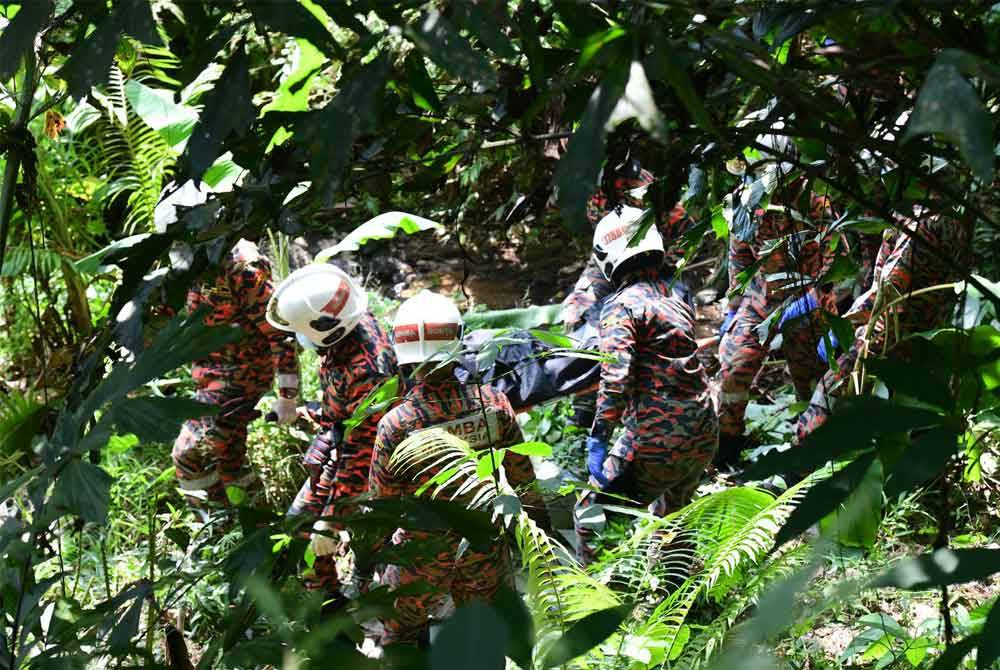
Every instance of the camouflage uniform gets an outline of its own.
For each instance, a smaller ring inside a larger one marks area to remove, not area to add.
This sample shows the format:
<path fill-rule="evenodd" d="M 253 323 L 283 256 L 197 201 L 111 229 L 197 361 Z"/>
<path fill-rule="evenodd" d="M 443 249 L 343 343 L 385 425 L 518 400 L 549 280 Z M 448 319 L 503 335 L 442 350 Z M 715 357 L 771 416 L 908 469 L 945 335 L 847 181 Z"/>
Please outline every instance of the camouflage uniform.
<path fill-rule="evenodd" d="M 289 514 L 306 514 L 325 517 L 335 515 L 334 503 L 341 498 L 358 496 L 367 492 L 373 447 L 378 423 L 382 415 L 376 413 L 362 422 L 338 445 L 331 436 L 335 429 L 340 433 L 341 424 L 353 414 L 363 400 L 379 385 L 397 372 L 396 359 L 389 339 L 371 313 L 365 315 L 354 329 L 340 341 L 320 352 L 320 381 L 323 392 L 323 404 L 319 419 L 321 430 L 306 456 L 307 465 L 321 471 L 314 487 L 312 478 L 305 481 L 289 510 Z M 334 568 L 332 555 L 317 556 L 307 586 L 332 593 L 339 584 Z"/>
<path fill-rule="evenodd" d="M 506 395 L 487 386 L 476 387 L 458 384 L 451 380 L 439 383 L 418 381 L 407 393 L 405 398 L 380 420 L 372 463 L 370 485 L 373 496 L 379 498 L 411 496 L 438 471 L 427 472 L 414 476 L 411 472 L 395 473 L 390 466 L 390 459 L 396 447 L 414 431 L 431 427 L 442 428 L 461 437 L 477 450 L 506 447 L 523 441 L 522 434 Z M 411 566 L 392 565 L 387 567 L 383 580 L 394 587 L 423 581 L 436 589 L 431 593 L 396 598 L 396 617 L 385 622 L 384 644 L 415 643 L 429 626 L 430 619 L 446 602 L 449 593 L 457 606 L 476 598 L 491 600 L 502 580 L 510 578 L 507 572 L 509 557 L 499 542 L 488 552 L 466 550 L 460 554 L 460 537 L 451 532 L 396 532 L 392 542 L 399 545 L 410 539 L 441 543 L 441 551 L 432 559 L 422 560 Z M 529 457 L 507 452 L 503 465 L 508 482 L 517 488 L 530 485 L 536 480 Z M 526 508 L 532 515 L 544 513 L 544 505 L 536 490 L 532 489 L 521 496 Z"/>
<path fill-rule="evenodd" d="M 815 229 L 804 226 L 789 215 L 778 212 L 757 212 L 759 226 L 750 241 L 739 240 L 733 231 L 729 236 L 729 294 L 739 289 L 740 281 L 738 275 L 760 261 L 760 266 L 742 294 L 731 297 L 730 310 L 736 311 L 732 325 L 721 339 L 719 353 L 721 367 L 720 420 L 720 439 L 741 437 L 745 428 L 744 417 L 751 385 L 767 356 L 770 340 L 779 330 L 777 321 L 770 323 L 767 339 L 763 339 L 759 329 L 768 317 L 789 300 L 809 295 L 820 307 L 804 316 L 790 320 L 782 329 L 782 349 L 797 395 L 803 399 L 810 397 L 812 383 L 822 375 L 824 366 L 816 357 L 816 347 L 824 332 L 821 310 L 836 313 L 835 296 L 830 288 L 815 283 L 828 271 L 832 258 L 825 253 L 827 225 L 833 216 L 828 198 L 814 196 L 811 203 Z M 781 244 L 767 255 L 775 241 Z"/>
<path fill-rule="evenodd" d="M 186 421 L 175 443 L 172 454 L 180 487 L 193 503 L 207 499 L 226 502 L 225 486 L 248 486 L 255 477 L 245 468 L 247 425 L 257 414 L 254 409 L 259 400 L 271 387 L 277 368 L 280 386 L 298 373 L 294 344 L 286 333 L 273 329 L 265 319 L 267 304 L 273 292 L 270 263 L 254 243 L 241 239 L 223 262 L 221 271 L 214 281 L 204 283 L 191 289 L 187 297 L 187 309 L 191 312 L 203 307 L 209 308 L 204 321 L 209 325 L 237 325 L 244 331 L 244 338 L 194 362 L 192 372 L 196 388 L 195 400 L 220 407 L 218 415 Z M 293 398 L 298 389 L 282 389 L 282 393 Z"/>
<path fill-rule="evenodd" d="M 601 306 L 608 296 L 614 292 L 614 287 L 604 274 L 591 254 L 571 293 L 563 301 L 562 318 L 567 330 L 572 331 L 588 321 L 587 314 L 591 312 L 591 321 L 599 321 Z M 672 247 L 668 252 L 668 262 L 676 263 L 683 255 L 683 250 L 679 250 L 672 243 L 679 240 L 692 223 L 684 208 L 678 203 L 665 221 L 658 221 L 658 227 L 665 244 Z M 618 178 L 613 186 L 620 195 L 619 204 L 643 208 L 643 199 L 632 196 L 629 191 L 648 186 L 654 182 L 654 176 L 644 169 L 636 179 Z M 575 395 L 573 402 L 575 415 L 572 424 L 586 428 L 592 423 L 596 400 L 596 392 Z M 611 211 L 613 205 L 603 191 L 598 191 L 587 203 L 587 219 L 593 228 Z M 678 282 L 671 287 L 680 298 L 684 287 Z"/>
<path fill-rule="evenodd" d="M 951 259 L 960 269 L 971 264 L 970 238 L 971 226 L 966 223 L 938 217 L 928 217 L 918 221 L 909 220 L 901 223 L 924 241 L 917 242 L 912 237 L 896 228 L 886 229 L 875 266 L 873 283 L 854 303 L 845 316 L 854 321 L 868 321 L 881 286 L 883 305 L 920 289 L 955 281 L 962 275 L 926 247 L 934 248 L 944 258 Z M 914 296 L 895 305 L 873 325 L 868 351 L 883 352 L 907 335 L 945 325 L 951 315 L 956 299 L 955 292 L 948 290 L 940 290 Z M 837 360 L 839 370 L 828 370 L 818 384 L 806 410 L 800 417 L 796 429 L 796 439 L 800 442 L 827 419 L 832 409 L 832 396 L 841 394 L 864 347 L 863 337 L 868 325 L 861 325 L 855 331 L 855 340 Z"/>
<path fill-rule="evenodd" d="M 717 447 L 718 422 L 708 393 L 705 373 L 698 358 L 694 330 L 695 317 L 690 307 L 671 295 L 669 281 L 655 268 L 632 273 L 603 306 L 600 351 L 616 360 L 602 363 L 596 415 L 590 436 L 607 442 L 617 424 L 622 421 L 625 431 L 609 450 L 602 468 L 608 483 L 600 488 L 606 491 L 626 495 L 664 516 L 688 503 Z M 578 554 L 584 562 L 591 557 L 591 532 L 579 522 L 585 511 L 599 499 L 596 493 L 590 492 L 581 499 L 577 511 Z"/>

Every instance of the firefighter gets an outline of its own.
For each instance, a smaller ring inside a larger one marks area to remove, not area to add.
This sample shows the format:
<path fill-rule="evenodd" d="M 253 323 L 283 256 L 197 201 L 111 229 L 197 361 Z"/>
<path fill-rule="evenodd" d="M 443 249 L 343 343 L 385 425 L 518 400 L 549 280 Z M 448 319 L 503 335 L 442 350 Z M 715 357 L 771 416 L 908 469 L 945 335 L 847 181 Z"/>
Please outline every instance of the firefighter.
<path fill-rule="evenodd" d="M 424 291 L 401 304 L 393 325 L 394 348 L 401 367 L 411 380 L 402 400 L 379 421 L 371 472 L 370 487 L 374 498 L 394 498 L 411 496 L 441 468 L 435 466 L 417 473 L 396 470 L 391 460 L 395 449 L 403 440 L 418 430 L 437 427 L 462 437 L 474 450 L 500 449 L 524 440 L 507 396 L 487 385 L 477 387 L 456 381 L 452 364 L 447 362 L 460 347 L 463 328 L 462 318 L 455 304 L 446 297 Z M 412 566 L 391 565 L 386 568 L 382 580 L 394 588 L 423 581 L 435 589 L 430 593 L 396 597 L 394 617 L 384 621 L 383 645 L 414 644 L 424 639 L 435 614 L 441 612 L 450 596 L 456 606 L 474 599 L 491 600 L 503 580 L 509 579 L 509 558 L 499 540 L 490 551 L 462 550 L 460 539 L 454 532 L 396 531 L 392 543 L 403 544 L 409 540 L 438 541 L 444 548 L 434 558 Z M 509 451 L 501 464 L 510 485 L 530 489 L 521 497 L 530 515 L 544 521 L 544 504 L 534 488 L 535 475 L 529 458 Z M 468 502 L 466 495 L 455 499 Z"/>
<path fill-rule="evenodd" d="M 792 170 L 791 164 L 769 161 L 756 171 L 762 181 L 772 180 L 779 182 L 767 209 L 754 211 L 756 225 L 742 226 L 734 225 L 730 231 L 728 256 L 729 304 L 720 331 L 719 357 L 721 368 L 719 415 L 720 424 L 718 464 L 733 463 L 750 443 L 745 436 L 745 413 L 753 380 L 762 367 L 775 335 L 781 333 L 781 347 L 797 395 L 803 400 L 809 398 L 813 384 L 823 373 L 824 367 L 814 354 L 824 331 L 821 311 L 836 313 L 836 300 L 831 286 L 820 283 L 832 263 L 825 240 L 833 215 L 829 198 L 809 192 L 806 180 L 799 178 L 782 183 L 784 175 Z M 785 135 L 780 134 L 781 125 L 780 121 L 772 127 L 778 132 L 758 137 L 758 143 L 774 148 L 777 155 L 794 152 L 794 147 Z M 731 162 L 727 165 L 731 172 L 741 173 L 745 167 Z M 742 291 L 745 272 L 754 272 Z M 812 221 L 803 221 L 803 216 L 790 210 L 805 212 Z"/>
<path fill-rule="evenodd" d="M 875 265 L 872 285 L 854 301 L 844 317 L 858 324 L 854 341 L 845 345 L 846 351 L 837 357 L 837 369 L 828 370 L 817 385 L 807 409 L 800 415 L 796 428 L 796 441 L 800 442 L 829 418 L 835 397 L 849 392 L 849 384 L 857 362 L 871 352 L 885 352 L 908 335 L 947 324 L 957 297 L 953 290 L 932 290 L 921 294 L 920 290 L 954 282 L 961 277 L 961 268 L 967 268 L 971 262 L 971 224 L 966 220 L 955 220 L 941 215 L 925 213 L 915 218 L 899 220 L 897 227 L 886 229 Z M 826 364 L 828 358 L 827 341 L 832 347 L 839 344 L 831 333 L 817 345 L 818 358 Z M 874 323 L 869 324 L 874 312 L 877 316 Z"/>
<path fill-rule="evenodd" d="M 698 358 L 694 330 L 695 316 L 690 306 L 673 295 L 663 271 L 664 244 L 657 227 L 650 226 L 636 245 L 628 246 L 641 227 L 643 211 L 625 206 L 620 213 L 609 213 L 594 230 L 593 255 L 607 280 L 617 289 L 602 307 L 599 350 L 612 360 L 602 362 L 596 414 L 586 442 L 590 484 L 598 490 L 624 495 L 649 507 L 654 514 L 665 515 L 688 503 L 717 447 L 718 422 L 709 395 L 705 372 Z M 601 498 L 593 490 L 582 497 L 575 513 L 579 557 L 583 563 L 593 559 L 592 530 L 583 523 L 589 508 Z M 625 430 L 611 446 L 612 432 L 620 423 Z"/>
<path fill-rule="evenodd" d="M 205 323 L 212 326 L 237 325 L 245 335 L 243 339 L 194 362 L 192 372 L 196 387 L 195 400 L 220 408 L 216 415 L 186 421 L 173 447 L 172 455 L 179 487 L 191 503 L 197 505 L 210 501 L 224 504 L 228 503 L 227 486 L 251 491 L 257 478 L 246 466 L 247 425 L 257 414 L 255 407 L 277 376 L 278 397 L 273 407 L 279 423 L 287 423 L 295 419 L 299 381 L 294 341 L 284 333 L 271 327 L 264 316 L 273 291 L 270 263 L 253 242 L 242 238 L 223 260 L 219 276 L 192 288 L 187 295 L 187 308 L 191 313 L 200 308 L 206 309 Z"/>
<path fill-rule="evenodd" d="M 309 474 L 289 510 L 289 514 L 331 517 L 338 513 L 334 503 L 345 498 L 359 496 L 367 491 L 372 451 L 379 414 L 367 417 L 346 436 L 343 424 L 375 388 L 396 373 L 395 354 L 385 333 L 369 310 L 366 292 L 346 273 L 331 264 L 313 264 L 292 272 L 276 289 L 268 307 L 267 320 L 276 330 L 292 332 L 303 346 L 317 351 L 320 359 L 320 380 L 323 396 L 322 406 L 318 416 L 319 432 L 304 456 L 303 463 Z M 334 566 L 336 543 L 329 537 L 337 531 L 336 525 L 318 520 L 312 543 L 316 559 L 306 587 L 323 590 L 335 598 L 339 583 Z"/>
<path fill-rule="evenodd" d="M 642 168 L 637 159 L 629 159 L 615 170 L 610 182 L 591 197 L 587 205 L 586 218 L 593 228 L 610 212 L 619 211 L 624 206 L 641 208 L 647 191 L 656 179 L 649 171 Z M 574 331 L 589 322 L 598 324 L 602 306 L 607 297 L 614 292 L 614 288 L 591 255 L 573 288 L 563 301 L 562 318 L 567 331 Z M 692 223 L 683 207 L 678 203 L 666 218 L 657 224 L 664 239 L 678 240 Z M 593 422 L 596 397 L 596 392 L 576 395 L 573 401 L 574 415 L 570 423 L 586 430 Z M 690 291 L 684 283 L 678 280 L 672 283 L 671 288 L 675 295 L 691 303 Z M 683 257 L 683 251 L 672 248 L 673 253 L 667 261 L 673 263 Z"/>

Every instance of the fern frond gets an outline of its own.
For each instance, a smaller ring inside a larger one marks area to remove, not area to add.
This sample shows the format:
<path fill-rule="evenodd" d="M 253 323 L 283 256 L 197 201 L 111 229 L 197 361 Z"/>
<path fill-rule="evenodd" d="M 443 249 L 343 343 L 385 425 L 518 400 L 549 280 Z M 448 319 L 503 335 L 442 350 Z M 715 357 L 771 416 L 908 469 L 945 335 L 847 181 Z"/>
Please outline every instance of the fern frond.
<path fill-rule="evenodd" d="M 669 655 L 687 648 L 685 624 L 692 608 L 701 598 L 710 597 L 718 601 L 732 599 L 734 593 L 747 592 L 746 586 L 777 570 L 786 563 L 782 551 L 762 565 L 782 524 L 810 487 L 829 475 L 818 472 L 776 498 L 764 491 L 745 487 L 728 489 L 699 498 L 684 508 L 661 520 L 644 514 L 645 521 L 629 539 L 616 550 L 609 568 L 614 583 L 638 604 L 635 615 L 622 629 L 623 640 L 652 640 Z M 709 653 L 715 648 L 706 641 L 705 648 Z M 731 615 L 734 622 L 738 612 Z"/>
<path fill-rule="evenodd" d="M 759 572 L 751 577 L 740 590 L 735 590 L 730 594 L 724 609 L 713 621 L 691 637 L 678 658 L 670 664 L 671 670 L 700 670 L 721 646 L 727 634 L 747 610 L 756 605 L 760 597 L 769 586 L 792 575 L 808 562 L 810 546 L 802 544 L 780 555 L 763 566 Z"/>
<path fill-rule="evenodd" d="M 527 578 L 527 600 L 536 621 L 540 654 L 573 622 L 599 610 L 622 603 L 611 589 L 583 571 L 572 555 L 540 529 L 522 508 L 517 515 L 513 535 Z M 441 429 L 431 428 L 413 433 L 397 446 L 389 460 L 389 468 L 394 476 L 412 479 L 430 478 L 417 495 L 447 496 L 451 499 L 463 499 L 469 508 L 488 509 L 500 495 L 517 495 L 506 479 L 501 462 L 497 469 L 497 477 L 480 478 L 477 472 L 478 461 L 483 452 L 474 450 L 466 441 Z"/>

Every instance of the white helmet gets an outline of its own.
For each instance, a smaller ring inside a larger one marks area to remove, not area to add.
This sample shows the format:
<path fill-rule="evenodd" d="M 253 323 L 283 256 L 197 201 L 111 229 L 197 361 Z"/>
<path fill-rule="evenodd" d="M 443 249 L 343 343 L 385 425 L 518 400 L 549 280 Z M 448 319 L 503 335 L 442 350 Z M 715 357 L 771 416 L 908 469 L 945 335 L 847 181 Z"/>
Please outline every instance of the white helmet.
<path fill-rule="evenodd" d="M 655 251 L 664 252 L 663 240 L 656 226 L 650 225 L 642 239 L 634 246 L 629 246 L 629 242 L 639 229 L 639 223 L 646 211 L 634 207 L 624 206 L 619 210 L 611 212 L 601 219 L 595 230 L 593 240 L 593 253 L 605 277 L 610 280 L 615 270 L 625 261 L 640 254 Z"/>
<path fill-rule="evenodd" d="M 448 353 L 457 349 L 462 338 L 463 322 L 461 314 L 453 301 L 444 296 L 424 290 L 402 303 L 398 309 L 393 324 L 393 341 L 398 364 L 418 364 L 428 361 L 445 359 Z"/>
<path fill-rule="evenodd" d="M 276 329 L 295 333 L 318 347 L 328 347 L 342 339 L 355 328 L 367 310 L 368 302 L 367 295 L 350 276 L 334 265 L 320 263 L 306 266 L 295 271 L 278 285 L 268 304 L 267 321 Z"/>

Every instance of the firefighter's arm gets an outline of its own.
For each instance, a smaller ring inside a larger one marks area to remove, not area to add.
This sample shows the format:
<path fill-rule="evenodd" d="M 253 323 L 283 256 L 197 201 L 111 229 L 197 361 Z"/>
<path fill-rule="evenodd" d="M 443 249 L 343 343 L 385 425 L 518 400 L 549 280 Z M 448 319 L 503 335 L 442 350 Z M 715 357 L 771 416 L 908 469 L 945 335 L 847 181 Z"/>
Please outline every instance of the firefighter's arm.
<path fill-rule="evenodd" d="M 240 295 L 244 313 L 254 326 L 269 343 L 275 367 L 279 376 L 279 388 L 291 388 L 291 377 L 295 377 L 294 386 L 297 396 L 298 376 L 298 367 L 294 340 L 289 333 L 275 329 L 266 321 L 267 304 L 274 292 L 270 264 L 263 258 L 244 265 L 237 279 L 239 283 L 237 295 Z M 286 385 L 281 384 L 281 377 L 286 377 Z"/>
<path fill-rule="evenodd" d="M 261 335 L 268 341 L 277 375 L 278 398 L 273 407 L 279 423 L 289 423 L 295 420 L 298 394 L 299 378 L 294 341 L 288 333 L 274 329 L 266 320 L 267 305 L 273 292 L 270 264 L 263 257 L 254 261 L 241 264 L 232 278 L 234 295 L 239 296 L 242 311 L 247 319 Z"/>
<path fill-rule="evenodd" d="M 590 433 L 592 437 L 606 441 L 610 439 L 611 432 L 619 422 L 624 411 L 626 402 L 625 395 L 633 374 L 633 361 L 636 345 L 635 330 L 631 315 L 623 305 L 611 304 L 606 307 L 602 317 L 600 343 L 600 352 L 609 359 L 601 362 L 601 375 L 594 422 Z"/>
<path fill-rule="evenodd" d="M 728 276 L 729 280 L 727 294 L 734 294 L 729 298 L 728 311 L 735 312 L 742 297 L 733 293 L 740 287 L 739 275 L 754 264 L 756 259 L 751 246 L 749 242 L 737 239 L 733 231 L 729 234 L 728 249 Z"/>
<path fill-rule="evenodd" d="M 400 497 L 403 492 L 390 471 L 389 462 L 392 453 L 394 441 L 388 429 L 380 423 L 372 454 L 372 459 L 369 477 L 369 490 L 374 498 Z"/>

